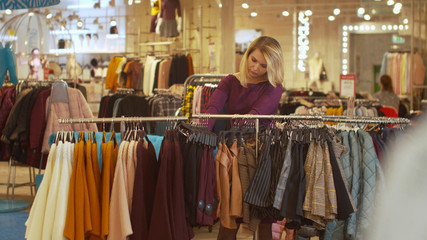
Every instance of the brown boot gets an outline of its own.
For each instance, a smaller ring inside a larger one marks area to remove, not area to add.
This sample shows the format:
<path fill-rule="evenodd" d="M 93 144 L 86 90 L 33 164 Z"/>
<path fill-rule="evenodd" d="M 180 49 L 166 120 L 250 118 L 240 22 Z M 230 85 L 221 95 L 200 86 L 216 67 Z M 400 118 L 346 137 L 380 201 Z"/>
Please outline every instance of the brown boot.
<path fill-rule="evenodd" d="M 220 226 L 217 238 L 217 240 L 234 240 L 236 239 L 237 231 L 238 233 L 238 228 L 236 229 L 232 229 L 226 228 L 221 225 Z"/>

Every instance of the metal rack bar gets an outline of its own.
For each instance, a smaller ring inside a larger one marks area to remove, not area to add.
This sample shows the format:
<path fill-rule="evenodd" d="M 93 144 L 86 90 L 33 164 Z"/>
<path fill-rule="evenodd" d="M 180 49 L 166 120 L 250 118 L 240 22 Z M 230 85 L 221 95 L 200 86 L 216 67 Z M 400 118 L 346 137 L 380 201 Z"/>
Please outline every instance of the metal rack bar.
<path fill-rule="evenodd" d="M 194 114 L 191 118 L 212 119 L 251 119 L 283 120 L 305 120 L 329 122 L 356 123 L 374 123 L 381 124 L 379 123 L 400 124 L 409 124 L 411 120 L 403 118 L 375 117 L 360 117 L 348 118 L 344 116 L 325 115 L 321 116 L 315 115 L 264 115 L 242 114 Z M 59 119 L 59 124 L 84 123 L 106 123 L 129 122 L 144 122 L 167 121 L 184 121 L 189 119 L 189 117 L 177 117 L 172 116 L 168 117 L 126 117 L 104 118 L 88 118 L 66 119 Z"/>
<path fill-rule="evenodd" d="M 185 80 L 184 85 L 184 95 L 185 97 L 188 86 L 192 85 L 193 82 L 196 82 L 217 83 L 221 81 L 221 79 L 227 76 L 227 74 L 195 74 L 190 76 Z"/>
<path fill-rule="evenodd" d="M 126 122 L 124 123 L 131 122 L 146 122 L 167 121 L 183 121 L 188 120 L 188 117 L 117 117 L 113 118 L 88 118 L 66 119 L 60 119 L 58 120 L 60 124 L 84 123 L 111 123 Z"/>

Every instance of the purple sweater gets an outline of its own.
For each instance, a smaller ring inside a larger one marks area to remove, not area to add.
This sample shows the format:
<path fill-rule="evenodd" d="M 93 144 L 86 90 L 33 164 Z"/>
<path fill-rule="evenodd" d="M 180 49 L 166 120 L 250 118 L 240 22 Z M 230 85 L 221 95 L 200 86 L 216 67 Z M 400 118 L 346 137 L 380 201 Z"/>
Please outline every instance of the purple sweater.
<path fill-rule="evenodd" d="M 278 106 L 282 93 L 282 86 L 273 87 L 268 81 L 255 84 L 248 83 L 246 88 L 241 85 L 239 80 L 233 75 L 228 75 L 222 79 L 217 88 L 212 95 L 209 100 L 205 113 L 210 114 L 219 114 L 225 105 L 226 107 L 226 114 L 248 114 L 269 115 L 277 113 Z M 215 119 L 210 119 L 208 123 L 209 130 L 212 130 L 215 123 Z M 267 124 L 271 121 L 259 121 L 263 124 Z"/>

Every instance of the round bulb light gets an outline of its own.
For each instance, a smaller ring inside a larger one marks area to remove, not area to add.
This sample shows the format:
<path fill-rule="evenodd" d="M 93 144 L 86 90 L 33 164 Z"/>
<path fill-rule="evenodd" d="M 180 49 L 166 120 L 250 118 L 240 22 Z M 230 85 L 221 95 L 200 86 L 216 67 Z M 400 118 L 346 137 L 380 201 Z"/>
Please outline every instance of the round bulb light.
<path fill-rule="evenodd" d="M 330 21 L 334 21 L 335 19 L 335 17 L 331 15 L 331 16 L 328 17 L 329 22 Z"/>
<path fill-rule="evenodd" d="M 340 9 L 339 8 L 335 8 L 333 11 L 334 15 L 339 15 L 340 13 Z"/>

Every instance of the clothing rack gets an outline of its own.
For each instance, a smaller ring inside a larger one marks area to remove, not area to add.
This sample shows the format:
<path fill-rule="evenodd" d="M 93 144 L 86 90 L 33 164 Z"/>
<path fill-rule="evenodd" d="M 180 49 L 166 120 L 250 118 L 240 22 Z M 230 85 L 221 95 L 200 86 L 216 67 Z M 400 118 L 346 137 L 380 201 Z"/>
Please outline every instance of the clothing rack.
<path fill-rule="evenodd" d="M 349 118 L 342 116 L 331 116 L 327 115 L 323 116 L 309 115 L 272 115 L 234 114 L 194 114 L 191 118 L 210 119 L 251 119 L 255 120 L 256 146 L 256 156 L 258 156 L 258 149 L 259 145 L 258 141 L 259 133 L 259 119 L 274 120 L 303 120 L 327 122 L 350 123 L 375 124 L 399 124 L 406 125 L 410 123 L 409 119 L 399 118 L 377 117 L 359 117 Z M 59 119 L 59 124 L 88 123 L 115 123 L 119 122 L 123 124 L 130 122 L 145 122 L 168 121 L 185 121 L 189 119 L 189 117 L 123 117 L 117 118 L 90 118 L 68 119 Z"/>
<path fill-rule="evenodd" d="M 319 98 L 321 99 L 316 99 L 315 98 L 314 103 L 319 103 L 340 102 L 348 102 L 349 100 L 348 98 L 342 99 L 335 99 Z M 379 99 L 354 99 L 354 102 L 357 103 L 379 103 Z"/>
<path fill-rule="evenodd" d="M 227 76 L 227 74 L 195 74 L 190 76 L 185 80 L 184 85 L 184 97 L 185 97 L 188 87 L 194 85 L 194 83 L 201 83 L 199 82 L 206 83 L 218 83 L 222 80 L 221 79 Z"/>
<path fill-rule="evenodd" d="M 125 94 L 133 94 L 135 93 L 135 89 L 129 88 L 117 88 L 116 91 L 116 93 Z"/>

